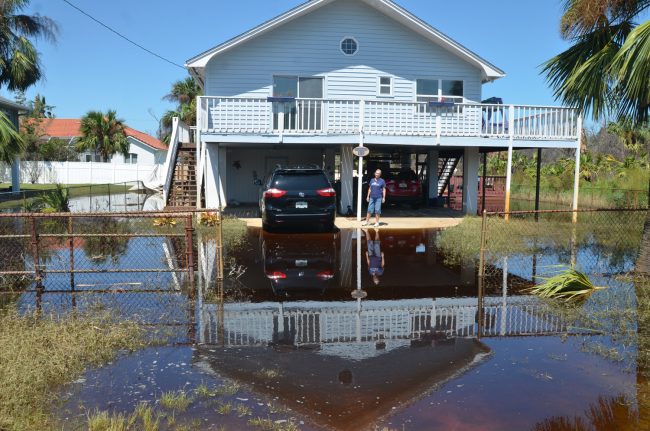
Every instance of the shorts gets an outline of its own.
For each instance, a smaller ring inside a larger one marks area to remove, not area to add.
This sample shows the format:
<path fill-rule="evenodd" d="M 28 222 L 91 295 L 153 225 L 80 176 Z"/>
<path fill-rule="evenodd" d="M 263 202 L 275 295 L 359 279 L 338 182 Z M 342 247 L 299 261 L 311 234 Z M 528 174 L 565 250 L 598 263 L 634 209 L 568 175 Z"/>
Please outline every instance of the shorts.
<path fill-rule="evenodd" d="M 381 215 L 382 198 L 370 198 L 369 202 L 368 207 L 367 213 L 372 214 Z"/>

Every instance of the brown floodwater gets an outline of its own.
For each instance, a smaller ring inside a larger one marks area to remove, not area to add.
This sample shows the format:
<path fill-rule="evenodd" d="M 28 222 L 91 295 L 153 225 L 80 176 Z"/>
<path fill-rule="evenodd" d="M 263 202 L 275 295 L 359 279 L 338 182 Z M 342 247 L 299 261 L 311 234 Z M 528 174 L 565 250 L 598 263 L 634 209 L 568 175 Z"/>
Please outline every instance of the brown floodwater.
<path fill-rule="evenodd" d="M 294 425 L 299 429 L 372 430 L 643 430 L 646 409 L 640 395 L 649 392 L 635 361 L 635 347 L 558 317 L 554 311 L 526 292 L 538 267 L 553 265 L 565 257 L 562 252 L 531 256 L 521 253 L 492 268 L 496 275 L 486 287 L 483 320 L 479 323 L 477 269 L 474 261 L 452 262 L 436 247 L 439 230 L 394 231 L 381 229 L 339 231 L 333 234 L 287 233 L 268 234 L 250 228 L 244 245 L 229 256 L 223 304 L 215 293 L 214 243 L 200 243 L 196 300 L 175 289 L 162 294 L 79 295 L 73 306 L 81 309 L 101 304 L 142 319 L 167 340 L 161 345 L 125 355 L 99 369 L 92 369 L 63 391 L 64 400 L 59 415 L 66 429 L 83 429 L 87 413 L 96 409 L 128 413 L 145 401 L 166 415 L 159 427 L 173 430 L 183 423 L 198 430 L 262 429 L 256 419 L 270 420 L 279 430 Z M 585 306 L 625 307 L 635 288 L 622 280 L 601 297 L 594 295 Z M 162 393 L 181 391 L 193 398 L 186 410 L 172 411 L 160 404 Z M 41 309 L 62 311 L 72 307 L 68 294 L 44 295 Z M 587 268 L 601 250 L 585 249 L 577 253 L 578 265 Z M 35 295 L 26 293 L 17 301 L 22 308 L 32 307 Z M 633 264 L 624 253 L 613 272 L 619 272 Z M 615 358 L 602 352 L 624 349 L 627 354 Z M 129 259 L 129 247 L 121 258 Z"/>

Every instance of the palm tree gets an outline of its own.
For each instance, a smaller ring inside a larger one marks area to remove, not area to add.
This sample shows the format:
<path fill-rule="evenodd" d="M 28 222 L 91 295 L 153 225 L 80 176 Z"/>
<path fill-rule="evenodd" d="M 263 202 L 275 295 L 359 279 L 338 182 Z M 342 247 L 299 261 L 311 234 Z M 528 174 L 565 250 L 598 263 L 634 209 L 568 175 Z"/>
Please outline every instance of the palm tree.
<path fill-rule="evenodd" d="M 650 119 L 650 86 L 648 80 L 650 73 L 650 20 L 637 26 L 635 19 L 650 8 L 650 0 L 565 0 L 565 10 L 560 25 L 562 36 L 574 43 L 571 47 L 546 62 L 542 68 L 556 96 L 568 105 L 576 106 L 584 113 L 591 111 L 594 119 L 613 115 L 619 121 L 634 127 L 647 127 Z M 644 237 L 636 267 L 637 272 L 650 274 L 650 210 L 645 221 Z M 650 179 L 648 197 L 650 203 Z"/>
<path fill-rule="evenodd" d="M 568 105 L 576 106 L 584 113 L 591 111 L 594 120 L 612 114 L 619 120 L 631 122 L 636 125 L 647 125 L 650 112 L 650 87 L 647 80 L 650 75 L 650 20 L 636 26 L 635 21 L 650 5 L 650 0 L 565 0 L 565 12 L 561 20 L 561 35 L 573 43 L 571 47 L 546 62 L 543 66 L 543 70 L 557 97 Z"/>
<path fill-rule="evenodd" d="M 129 145 L 125 131 L 125 126 L 123 120 L 117 118 L 116 111 L 110 110 L 105 114 L 99 111 L 89 111 L 81 120 L 80 130 L 82 135 L 78 142 L 77 147 L 78 151 L 91 151 L 99 153 L 103 161 L 108 161 L 114 154 L 118 153 L 128 157 L 129 151 Z"/>
<path fill-rule="evenodd" d="M 184 79 L 174 82 L 170 93 L 163 97 L 163 99 L 177 104 L 176 109 L 167 111 L 163 116 L 161 120 L 161 124 L 160 137 L 163 142 L 169 143 L 172 125 L 172 118 L 179 117 L 181 121 L 189 125 L 194 125 L 196 122 L 196 97 L 202 95 L 202 90 L 192 77 L 188 77 Z"/>
<path fill-rule="evenodd" d="M 13 122 L 0 110 L 0 161 L 9 164 L 13 163 L 16 157 L 24 152 L 25 146 L 24 141 L 22 137 L 15 128 Z"/>
<path fill-rule="evenodd" d="M 27 15 L 20 13 L 29 6 L 30 0 L 1 0 L 0 5 L 0 86 L 6 85 L 10 91 L 24 90 L 38 81 L 42 76 L 42 70 L 39 62 L 38 53 L 31 40 L 42 38 L 52 41 L 56 40 L 57 26 L 51 19 L 38 15 Z"/>

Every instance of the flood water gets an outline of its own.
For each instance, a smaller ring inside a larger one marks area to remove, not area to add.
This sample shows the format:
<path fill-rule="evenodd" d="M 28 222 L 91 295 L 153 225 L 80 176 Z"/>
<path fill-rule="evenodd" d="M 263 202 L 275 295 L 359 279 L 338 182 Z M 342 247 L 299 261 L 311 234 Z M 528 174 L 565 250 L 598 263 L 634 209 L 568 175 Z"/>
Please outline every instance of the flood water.
<path fill-rule="evenodd" d="M 67 429 L 82 429 L 87 413 L 96 409 L 130 413 L 142 401 L 168 414 L 159 427 L 173 430 L 182 423 L 200 430 L 278 429 L 395 430 L 595 430 L 644 429 L 637 420 L 644 411 L 637 399 L 638 390 L 634 346 L 626 346 L 629 355 L 612 361 L 589 346 L 620 347 L 610 338 L 559 318 L 548 306 L 526 292 L 537 269 L 531 266 L 531 255 L 517 254 L 491 268 L 503 275 L 485 288 L 483 324 L 478 321 L 477 265 L 473 260 L 451 263 L 437 246 L 438 230 L 344 230 L 331 234 L 268 234 L 249 227 L 244 242 L 227 256 L 223 303 L 215 289 L 215 243 L 199 237 L 196 299 L 189 297 L 182 281 L 172 273 L 160 274 L 154 283 L 143 283 L 138 274 L 123 274 L 113 281 L 121 290 L 111 295 L 97 293 L 75 294 L 49 293 L 38 300 L 44 312 L 91 308 L 101 304 L 149 325 L 164 336 L 164 344 L 121 356 L 114 362 L 90 371 L 64 390 L 65 403 L 58 413 Z M 179 253 L 174 243 L 158 238 L 138 238 L 119 248 L 113 256 L 100 262 L 81 247 L 74 251 L 77 264 L 83 267 L 167 262 Z M 618 280 L 610 290 L 595 293 L 588 302 L 623 307 L 634 294 L 634 284 Z M 604 274 L 598 251 L 587 247 L 576 251 L 578 265 L 594 274 Z M 193 399 L 186 410 L 168 411 L 159 402 L 164 392 L 185 393 Z M 607 261 L 607 271 L 621 273 L 632 268 L 634 253 L 626 253 Z M 564 251 L 535 256 L 538 267 L 564 261 Z M 34 308 L 37 294 L 25 293 L 17 299 L 20 309 Z M 96 288 L 100 283 L 93 274 L 83 274 L 75 283 Z M 52 250 L 50 263 L 65 259 L 69 250 Z M 68 282 L 65 275 L 55 273 L 56 284 Z M 138 293 L 125 293 L 131 286 L 138 286 Z"/>

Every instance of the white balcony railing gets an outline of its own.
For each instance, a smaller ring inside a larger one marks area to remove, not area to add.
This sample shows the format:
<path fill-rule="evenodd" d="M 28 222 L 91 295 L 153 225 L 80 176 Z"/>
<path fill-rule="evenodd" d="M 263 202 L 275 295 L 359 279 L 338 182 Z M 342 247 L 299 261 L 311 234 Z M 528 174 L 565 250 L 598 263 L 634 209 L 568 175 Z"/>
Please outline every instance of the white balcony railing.
<path fill-rule="evenodd" d="M 199 99 L 199 127 L 202 132 L 225 134 L 329 135 L 339 135 L 356 134 L 362 131 L 368 135 L 398 136 L 463 137 L 485 137 L 539 140 L 576 140 L 578 133 L 578 114 L 574 108 L 537 106 L 467 103 L 374 101 L 332 99 L 252 98 L 206 97 Z"/>

